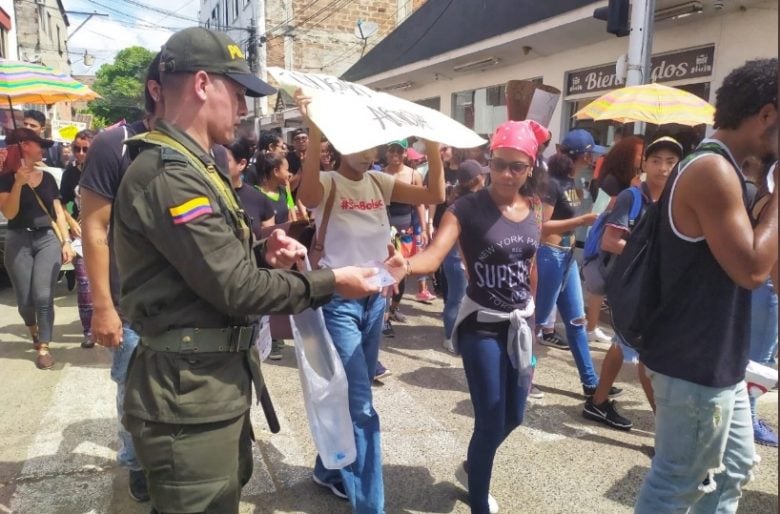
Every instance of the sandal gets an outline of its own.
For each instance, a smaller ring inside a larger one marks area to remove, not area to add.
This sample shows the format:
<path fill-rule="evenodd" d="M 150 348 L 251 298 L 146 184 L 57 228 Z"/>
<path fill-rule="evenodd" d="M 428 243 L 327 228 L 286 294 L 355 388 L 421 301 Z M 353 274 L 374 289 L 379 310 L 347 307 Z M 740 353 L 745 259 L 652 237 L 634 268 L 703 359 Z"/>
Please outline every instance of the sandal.
<path fill-rule="evenodd" d="M 48 348 L 48 344 L 39 343 L 36 349 L 39 353 L 37 355 L 35 360 L 35 364 L 38 369 L 45 370 L 50 369 L 54 366 L 55 362 L 53 356 L 49 352 Z"/>

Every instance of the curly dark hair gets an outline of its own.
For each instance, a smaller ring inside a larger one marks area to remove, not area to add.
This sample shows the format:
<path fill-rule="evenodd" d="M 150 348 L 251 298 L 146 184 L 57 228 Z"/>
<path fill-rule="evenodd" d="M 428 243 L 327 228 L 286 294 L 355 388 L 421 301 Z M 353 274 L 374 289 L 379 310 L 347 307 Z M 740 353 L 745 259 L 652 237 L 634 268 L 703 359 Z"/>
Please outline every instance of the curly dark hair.
<path fill-rule="evenodd" d="M 599 176 L 599 180 L 602 184 L 606 178 L 611 175 L 617 180 L 622 190 L 630 187 L 632 179 L 635 177 L 637 171 L 635 165 L 637 155 L 641 156 L 643 145 L 643 138 L 636 136 L 628 136 L 623 138 L 611 148 L 604 158 Z"/>
<path fill-rule="evenodd" d="M 273 175 L 275 169 L 279 168 L 286 159 L 284 156 L 272 152 L 266 153 L 262 153 L 258 152 L 256 155 L 256 160 L 254 166 L 258 177 L 264 180 L 269 180 Z"/>
<path fill-rule="evenodd" d="M 276 145 L 281 138 L 279 134 L 275 132 L 263 130 L 261 131 L 257 146 L 258 150 L 265 152 L 271 151 L 271 147 Z"/>
<path fill-rule="evenodd" d="M 778 62 L 777 58 L 746 61 L 744 65 L 731 71 L 724 80 L 722 85 L 716 92 L 716 109 L 714 117 L 714 129 L 738 129 L 744 120 L 756 114 L 767 104 L 777 105 L 777 99 L 778 85 L 777 81 L 778 69 Z"/>
<path fill-rule="evenodd" d="M 240 137 L 230 144 L 225 146 L 231 153 L 235 161 L 238 162 L 245 159 L 248 163 L 251 159 L 252 155 L 252 141 L 245 137 Z"/>
<path fill-rule="evenodd" d="M 574 169 L 574 162 L 571 157 L 563 153 L 555 153 L 548 161 L 548 174 L 556 178 L 563 179 L 570 177 L 573 169 Z"/>

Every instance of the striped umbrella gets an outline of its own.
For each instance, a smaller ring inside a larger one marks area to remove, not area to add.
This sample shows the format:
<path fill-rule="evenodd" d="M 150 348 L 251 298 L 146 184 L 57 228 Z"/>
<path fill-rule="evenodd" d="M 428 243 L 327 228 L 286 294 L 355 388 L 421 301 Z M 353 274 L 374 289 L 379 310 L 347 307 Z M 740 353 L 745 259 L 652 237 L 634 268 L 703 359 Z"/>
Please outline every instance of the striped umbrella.
<path fill-rule="evenodd" d="M 61 74 L 49 67 L 35 64 L 8 60 L 0 60 L 0 97 L 6 97 L 9 102 L 25 103 L 50 104 L 65 101 L 91 100 L 99 97 L 99 95 L 86 86 L 67 75 Z"/>
<path fill-rule="evenodd" d="M 644 85 L 626 87 L 606 93 L 573 115 L 576 119 L 613 120 L 623 123 L 638 122 L 645 122 L 657 125 L 673 123 L 690 126 L 713 123 L 714 107 L 700 98 L 684 90 L 653 83 Z"/>

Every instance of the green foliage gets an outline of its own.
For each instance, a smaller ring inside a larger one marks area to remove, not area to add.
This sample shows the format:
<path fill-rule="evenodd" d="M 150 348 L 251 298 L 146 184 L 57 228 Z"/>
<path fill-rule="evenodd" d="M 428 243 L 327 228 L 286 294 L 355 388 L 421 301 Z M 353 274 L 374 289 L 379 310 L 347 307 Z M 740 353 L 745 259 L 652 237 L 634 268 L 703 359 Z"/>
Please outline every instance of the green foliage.
<path fill-rule="evenodd" d="M 137 46 L 133 46 L 120 51 L 112 64 L 103 64 L 96 73 L 96 80 L 92 88 L 103 97 L 89 103 L 88 111 L 107 126 L 125 118 L 129 123 L 144 115 L 144 79 L 146 75 L 147 69 L 155 54 L 147 49 Z"/>

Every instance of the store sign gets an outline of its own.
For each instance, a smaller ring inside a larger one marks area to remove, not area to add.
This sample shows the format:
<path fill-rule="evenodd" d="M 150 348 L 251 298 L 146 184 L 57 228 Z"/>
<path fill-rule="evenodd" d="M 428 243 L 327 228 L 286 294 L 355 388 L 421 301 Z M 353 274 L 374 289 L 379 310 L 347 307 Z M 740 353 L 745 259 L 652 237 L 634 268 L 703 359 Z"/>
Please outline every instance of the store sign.
<path fill-rule="evenodd" d="M 714 46 L 707 47 L 670 54 L 655 56 L 651 58 L 651 82 L 668 82 L 703 77 L 709 77 L 712 73 L 714 58 Z M 616 88 L 623 85 L 618 82 L 614 63 L 581 71 L 569 72 L 567 76 L 566 95 L 572 95 L 599 92 Z"/>

